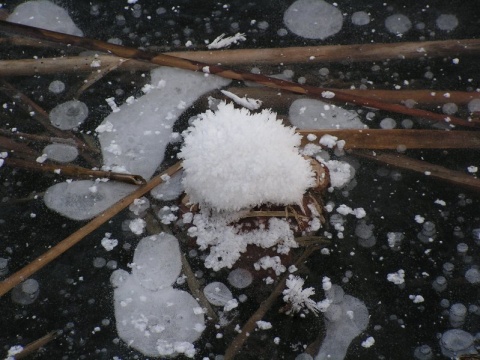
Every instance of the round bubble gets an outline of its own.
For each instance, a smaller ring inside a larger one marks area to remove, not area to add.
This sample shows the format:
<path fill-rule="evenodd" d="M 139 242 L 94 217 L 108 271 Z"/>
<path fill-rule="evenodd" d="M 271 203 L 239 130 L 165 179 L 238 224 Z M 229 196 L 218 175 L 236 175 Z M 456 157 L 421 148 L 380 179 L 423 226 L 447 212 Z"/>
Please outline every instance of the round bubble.
<path fill-rule="evenodd" d="M 480 270 L 476 268 L 470 268 L 470 269 L 466 271 L 465 276 L 466 279 L 469 283 L 474 284 L 480 284 Z"/>
<path fill-rule="evenodd" d="M 440 341 L 441 350 L 444 356 L 452 358 L 464 354 L 470 354 L 469 350 L 473 350 L 474 341 L 474 337 L 469 333 L 463 330 L 457 329 L 451 329 L 442 334 Z"/>
<path fill-rule="evenodd" d="M 71 100 L 58 105 L 52 109 L 49 115 L 52 125 L 62 130 L 70 130 L 76 128 L 84 122 L 88 115 L 88 108 L 86 104 L 80 101 L 76 100 Z"/>
<path fill-rule="evenodd" d="M 57 94 L 62 93 L 65 89 L 65 84 L 61 81 L 57 80 L 53 80 L 49 85 L 49 91 L 55 94 Z"/>
<path fill-rule="evenodd" d="M 297 0 L 284 12 L 284 23 L 290 31 L 299 36 L 309 39 L 325 39 L 337 33 L 341 30 L 343 23 L 343 16 L 340 10 L 332 5 L 322 0 Z"/>
<path fill-rule="evenodd" d="M 363 11 L 359 11 L 352 14 L 351 19 L 352 24 L 359 26 L 361 26 L 366 25 L 370 23 L 370 16 L 367 12 Z"/>
<path fill-rule="evenodd" d="M 65 144 L 57 143 L 52 144 L 48 145 L 43 149 L 43 153 L 47 155 L 48 159 L 61 163 L 67 163 L 73 161 L 78 157 L 79 153 L 77 148 L 73 146 Z"/>
<path fill-rule="evenodd" d="M 408 17 L 402 14 L 394 14 L 388 17 L 387 17 L 385 21 L 385 25 L 387 29 L 389 32 L 397 35 L 406 33 L 412 26 L 412 24 Z"/>
<path fill-rule="evenodd" d="M 248 270 L 239 268 L 234 270 L 233 270 L 229 273 L 228 278 L 229 283 L 234 287 L 238 289 L 242 289 L 247 287 L 251 284 L 253 280 L 253 276 L 252 275 Z"/>
<path fill-rule="evenodd" d="M 227 304 L 227 302 L 233 299 L 233 295 L 226 285 L 220 282 L 212 282 L 205 286 L 204 290 L 204 294 L 209 302 L 213 305 L 219 306 L 223 306 Z"/>
<path fill-rule="evenodd" d="M 480 112 L 480 99 L 477 98 L 470 101 L 467 106 L 468 106 L 468 110 L 471 112 Z"/>
<path fill-rule="evenodd" d="M 447 31 L 451 31 L 455 29 L 458 25 L 459 24 L 458 20 L 456 16 L 452 14 L 441 14 L 436 20 L 436 25 L 440 30 Z"/>

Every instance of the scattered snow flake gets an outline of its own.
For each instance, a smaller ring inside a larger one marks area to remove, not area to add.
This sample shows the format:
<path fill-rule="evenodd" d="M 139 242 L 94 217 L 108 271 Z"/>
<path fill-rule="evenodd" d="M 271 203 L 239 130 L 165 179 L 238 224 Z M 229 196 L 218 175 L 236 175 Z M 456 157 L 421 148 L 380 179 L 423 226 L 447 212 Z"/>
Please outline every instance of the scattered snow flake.
<path fill-rule="evenodd" d="M 276 345 L 278 345 L 280 342 L 280 338 L 279 337 L 275 337 L 274 340 L 273 340 Z"/>
<path fill-rule="evenodd" d="M 425 219 L 425 218 L 420 215 L 415 215 L 415 218 L 414 218 L 416 222 L 420 224 L 424 223 Z"/>
<path fill-rule="evenodd" d="M 329 148 L 331 148 L 335 147 L 336 144 L 338 139 L 336 136 L 328 135 L 330 134 L 326 134 L 322 136 L 319 142 L 320 144 L 325 146 Z"/>
<path fill-rule="evenodd" d="M 268 322 L 260 320 L 256 322 L 258 328 L 262 330 L 267 330 L 272 328 L 272 326 L 270 322 Z"/>
<path fill-rule="evenodd" d="M 238 307 L 238 300 L 236 299 L 230 299 L 232 300 L 228 300 L 226 304 L 224 306 L 224 311 L 227 312 L 228 312 L 237 307 Z"/>
<path fill-rule="evenodd" d="M 202 69 L 202 70 L 205 74 L 209 74 L 210 72 L 210 67 L 208 66 L 204 66 Z"/>
<path fill-rule="evenodd" d="M 426 171 L 423 173 L 427 176 L 430 176 L 431 174 L 431 172 L 430 171 Z"/>
<path fill-rule="evenodd" d="M 437 199 L 433 202 L 436 204 L 438 204 L 442 206 L 446 206 L 446 202 L 445 201 L 440 199 Z"/>
<path fill-rule="evenodd" d="M 262 104 L 261 100 L 249 98 L 245 97 L 241 98 L 235 94 L 231 92 L 225 90 L 221 90 L 222 93 L 226 96 L 230 98 L 236 103 L 250 110 L 254 110 L 259 109 Z"/>
<path fill-rule="evenodd" d="M 111 98 L 106 98 L 105 100 L 112 110 L 114 112 L 119 112 L 120 110 L 120 109 L 115 102 L 115 101 L 114 97 L 109 97 Z"/>
<path fill-rule="evenodd" d="M 98 60 L 93 60 L 90 65 L 90 67 L 100 67 L 101 65 L 101 60 L 100 60 L 96 59 Z"/>
<path fill-rule="evenodd" d="M 245 34 L 241 33 L 237 33 L 233 36 L 225 38 L 225 33 L 223 33 L 214 40 L 208 45 L 208 49 L 218 49 L 228 47 L 233 44 L 237 44 L 238 42 L 245 41 L 246 39 Z"/>
<path fill-rule="evenodd" d="M 316 314 L 319 310 L 315 301 L 310 298 L 315 292 L 313 287 L 303 289 L 303 287 L 305 280 L 298 276 L 290 275 L 286 281 L 286 289 L 282 291 L 283 296 L 283 300 L 292 306 L 291 312 L 295 313 L 299 312 L 303 309 L 308 309 Z"/>
<path fill-rule="evenodd" d="M 254 262 L 254 267 L 257 272 L 261 268 L 265 270 L 271 268 L 272 268 L 277 276 L 286 271 L 286 270 L 285 266 L 281 264 L 281 260 L 279 256 L 269 257 L 271 256 L 265 256 L 261 258 L 255 263 Z"/>
<path fill-rule="evenodd" d="M 322 280 L 322 287 L 324 291 L 326 291 L 330 290 L 332 285 L 331 280 L 331 279 L 325 276 Z"/>
<path fill-rule="evenodd" d="M 323 91 L 322 93 L 322 97 L 325 98 L 330 99 L 334 97 L 335 95 L 335 93 L 330 91 Z"/>
<path fill-rule="evenodd" d="M 373 337 L 369 336 L 366 340 L 361 343 L 361 346 L 365 348 L 369 348 L 374 345 L 375 341 Z"/>
<path fill-rule="evenodd" d="M 274 280 L 269 276 L 263 279 L 267 285 L 275 283 L 274 282 Z"/>
<path fill-rule="evenodd" d="M 419 295 L 409 295 L 409 299 L 413 301 L 413 303 L 420 303 L 424 302 L 424 300 L 423 296 Z"/>
<path fill-rule="evenodd" d="M 155 86 L 154 86 L 150 84 L 146 84 L 142 87 L 142 91 L 146 94 L 153 90 L 154 88 L 155 90 Z"/>
<path fill-rule="evenodd" d="M 318 137 L 314 134 L 308 134 L 307 137 L 308 141 L 315 141 L 317 138 Z"/>
<path fill-rule="evenodd" d="M 105 123 L 98 126 L 95 130 L 97 133 L 110 132 L 114 131 L 114 129 L 113 124 L 109 121 L 105 121 Z"/>
<path fill-rule="evenodd" d="M 36 162 L 40 163 L 44 163 L 47 159 L 48 155 L 47 157 L 47 154 L 42 154 L 42 155 L 36 158 Z"/>
<path fill-rule="evenodd" d="M 478 167 L 476 166 L 469 166 L 468 165 L 467 170 L 470 173 L 474 173 L 478 172 Z"/>
<path fill-rule="evenodd" d="M 111 238 L 111 233 L 105 233 L 105 237 L 101 240 L 101 244 L 105 249 L 106 251 L 110 251 L 114 249 L 118 244 L 118 240 L 114 239 Z"/>
<path fill-rule="evenodd" d="M 387 274 L 387 280 L 397 285 L 403 284 L 405 281 L 405 273 L 403 269 L 401 269 L 396 272 Z"/>
<path fill-rule="evenodd" d="M 458 58 L 454 58 L 453 60 L 452 58 L 452 63 L 455 64 L 459 64 L 460 60 Z"/>
<path fill-rule="evenodd" d="M 146 221 L 140 218 L 138 218 L 130 221 L 129 225 L 129 228 L 134 234 L 139 235 L 143 233 L 146 226 Z"/>

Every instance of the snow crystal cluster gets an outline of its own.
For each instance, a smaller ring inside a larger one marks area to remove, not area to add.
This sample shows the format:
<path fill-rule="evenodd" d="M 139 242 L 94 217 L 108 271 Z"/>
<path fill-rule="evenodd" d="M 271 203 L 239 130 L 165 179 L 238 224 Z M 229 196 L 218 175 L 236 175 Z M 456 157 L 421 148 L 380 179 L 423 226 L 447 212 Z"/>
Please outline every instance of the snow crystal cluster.
<path fill-rule="evenodd" d="M 163 356 L 169 357 L 182 353 L 191 358 L 196 354 L 192 343 L 199 338 L 205 327 L 203 311 L 197 311 L 200 307 L 197 301 L 187 292 L 175 289 L 171 286 L 178 277 L 182 268 L 180 248 L 177 239 L 171 235 L 162 233 L 144 238 L 139 242 L 134 254 L 131 274 L 123 270 L 117 270 L 112 273 L 111 280 L 114 289 L 114 303 L 116 324 L 119 337 L 127 344 L 147 356 Z"/>
<path fill-rule="evenodd" d="M 197 202 L 216 210 L 235 211 L 266 203 L 286 205 L 299 203 L 306 190 L 314 184 L 313 173 L 309 162 L 298 153 L 301 137 L 291 128 L 285 127 L 269 109 L 258 113 L 251 113 L 246 109 L 235 109 L 233 105 L 221 102 L 216 111 L 208 111 L 195 120 L 185 134 L 185 142 L 179 155 L 183 162 L 185 174 L 183 185 L 192 202 Z"/>

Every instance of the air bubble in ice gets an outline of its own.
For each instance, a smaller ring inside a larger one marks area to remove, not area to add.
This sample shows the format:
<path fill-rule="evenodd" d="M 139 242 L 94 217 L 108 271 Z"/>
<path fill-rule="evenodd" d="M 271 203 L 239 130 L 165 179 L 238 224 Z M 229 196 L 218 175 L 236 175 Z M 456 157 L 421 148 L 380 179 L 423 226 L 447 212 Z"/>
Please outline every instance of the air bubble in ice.
<path fill-rule="evenodd" d="M 88 108 L 86 104 L 80 101 L 76 100 L 71 100 L 66 102 L 65 102 L 58 105 L 52 109 L 49 115 L 52 125 L 62 130 L 70 130 L 76 128 L 84 122 L 88 115 Z"/>
<path fill-rule="evenodd" d="M 388 31 L 396 35 L 403 34 L 407 32 L 412 26 L 412 24 L 408 17 L 402 14 L 393 14 L 385 19 L 385 25 Z"/>
<path fill-rule="evenodd" d="M 18 304 L 23 305 L 27 305 L 31 304 L 38 298 L 39 294 L 39 283 L 34 279 L 28 279 L 16 286 L 15 286 L 11 293 L 12 301 Z"/>
<path fill-rule="evenodd" d="M 228 276 L 228 280 L 230 284 L 234 287 L 238 289 L 242 289 L 247 287 L 251 284 L 253 280 L 253 276 L 252 275 L 248 270 L 240 268 L 238 268 L 231 271 Z"/>
<path fill-rule="evenodd" d="M 358 11 L 354 13 L 353 13 L 351 17 L 351 20 L 352 24 L 359 26 L 361 26 L 366 25 L 370 23 L 370 17 L 368 13 L 364 11 Z"/>
<path fill-rule="evenodd" d="M 443 355 L 449 358 L 454 358 L 460 355 L 471 354 L 477 354 L 474 345 L 474 337 L 469 333 L 463 330 L 457 329 L 453 329 L 447 331 L 442 334 L 440 341 L 441 350 Z"/>
<path fill-rule="evenodd" d="M 226 305 L 228 301 L 233 299 L 233 295 L 226 285 L 220 282 L 212 282 L 205 286 L 203 291 L 205 296 L 210 303 L 217 306 L 222 306 Z"/>
<path fill-rule="evenodd" d="M 58 94 L 62 93 L 65 89 L 65 85 L 62 81 L 58 80 L 55 80 L 50 83 L 48 88 L 50 92 L 55 93 L 53 94 Z"/>
<path fill-rule="evenodd" d="M 465 274 L 465 277 L 468 282 L 472 284 L 480 284 L 480 270 L 477 268 L 473 267 L 469 269 L 468 269 Z"/>
<path fill-rule="evenodd" d="M 447 31 L 451 31 L 455 29 L 458 25 L 458 20 L 456 16 L 452 14 L 441 14 L 436 20 L 436 25 L 440 30 Z"/>
<path fill-rule="evenodd" d="M 74 161 L 78 156 L 79 153 L 77 148 L 74 146 L 58 143 L 48 144 L 43 150 L 42 153 L 47 155 L 48 159 L 61 163 L 66 163 Z"/>

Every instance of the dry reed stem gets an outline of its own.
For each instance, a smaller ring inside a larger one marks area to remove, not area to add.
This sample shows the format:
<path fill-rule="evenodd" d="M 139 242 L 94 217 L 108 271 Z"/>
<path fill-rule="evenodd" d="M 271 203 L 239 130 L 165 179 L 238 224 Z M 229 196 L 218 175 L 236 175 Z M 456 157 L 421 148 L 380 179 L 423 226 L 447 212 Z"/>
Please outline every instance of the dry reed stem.
<path fill-rule="evenodd" d="M 158 54 L 102 41 L 64 34 L 43 29 L 0 21 L 0 31 L 17 34 L 38 39 L 42 41 L 51 41 L 66 45 L 72 45 L 94 50 L 112 53 L 118 57 L 148 61 L 154 64 L 213 74 L 233 80 L 250 81 L 272 88 L 286 90 L 291 92 L 313 96 L 323 99 L 326 91 L 330 89 L 299 84 L 262 75 L 235 71 L 223 67 L 162 54 Z M 337 90 L 335 90 L 334 97 L 328 96 L 327 101 L 347 103 L 423 118 L 441 122 L 447 121 L 453 125 L 473 127 L 478 125 L 476 121 L 468 121 L 452 116 L 446 117 L 445 115 L 423 110 L 411 108 L 402 105 L 385 103 L 377 100 L 360 97 Z"/>
<path fill-rule="evenodd" d="M 454 103 L 457 105 L 465 105 L 470 101 L 474 99 L 480 99 L 480 92 L 453 91 L 445 90 L 388 90 L 368 89 L 364 90 L 356 89 L 341 89 L 341 91 L 362 97 L 374 99 L 384 102 L 402 104 L 409 100 L 413 100 L 420 106 L 424 105 L 429 106 L 442 105 L 446 103 Z M 263 108 L 277 108 L 288 109 L 290 103 L 298 99 L 305 98 L 305 96 L 296 94 L 288 93 L 272 89 L 261 87 L 231 87 L 225 90 L 227 90 L 240 97 L 246 96 L 250 98 L 261 99 Z M 443 96 L 448 93 L 449 97 Z"/>
<path fill-rule="evenodd" d="M 95 178 L 103 178 L 135 185 L 141 185 L 146 184 L 146 180 L 142 176 L 133 174 L 118 173 L 109 171 L 93 170 L 74 165 L 63 165 L 57 164 L 39 163 L 16 158 L 6 158 L 3 165 L 18 168 L 22 168 L 34 171 L 48 172 L 53 174 L 58 172 L 58 175 L 65 177 L 82 178 L 92 179 Z"/>
<path fill-rule="evenodd" d="M 266 64 L 270 65 L 287 64 L 299 64 L 306 63 L 377 61 L 389 59 L 414 59 L 424 57 L 428 58 L 447 56 L 477 55 L 480 51 L 480 39 L 460 39 L 455 40 L 391 43 L 341 45 L 256 49 L 229 49 L 210 51 L 186 51 L 168 52 L 164 54 L 209 64 L 238 65 Z M 51 74 L 73 72 L 92 72 L 91 64 L 93 60 L 99 60 L 101 70 L 119 62 L 119 58 L 108 55 L 99 55 L 98 57 L 89 56 L 11 60 L 0 61 L 0 76 L 29 76 L 37 74 Z M 119 69 L 124 71 L 141 70 L 150 70 L 156 66 L 135 59 L 122 65 Z M 20 45 L 32 45 L 32 40 L 16 39 L 23 42 Z M 426 51 L 418 51 L 422 48 Z"/>
<path fill-rule="evenodd" d="M 22 359 L 30 355 L 35 352 L 40 348 L 44 346 L 55 339 L 59 336 L 59 332 L 57 331 L 51 331 L 51 332 L 36 340 L 26 345 L 22 350 L 22 351 L 14 355 L 14 360 Z"/>
<path fill-rule="evenodd" d="M 32 157 L 36 156 L 37 153 L 32 149 L 25 144 L 16 142 L 10 138 L 0 136 L 0 149 L 1 149 L 5 151 L 12 151 L 16 153 L 17 154 L 22 154 L 28 157 Z"/>
<path fill-rule="evenodd" d="M 480 148 L 480 132 L 454 130 L 456 131 L 436 130 L 410 129 L 365 129 L 361 130 L 351 129 L 333 129 L 311 130 L 297 130 L 298 133 L 302 135 L 302 146 L 311 143 L 319 145 L 319 141 L 322 136 L 328 134 L 346 142 L 344 148 L 349 149 L 398 150 L 400 146 L 406 149 L 458 149 L 467 148 L 476 149 Z M 317 136 L 316 140 L 310 142 L 307 138 L 307 134 L 313 134 Z"/>
<path fill-rule="evenodd" d="M 132 203 L 135 199 L 139 198 L 163 182 L 162 176 L 166 175 L 171 176 L 181 169 L 182 165 L 178 162 L 153 178 L 146 184 L 137 189 L 116 203 L 69 236 L 54 246 L 24 267 L 10 276 L 0 283 L 0 296 L 4 295 L 14 287 L 28 278 L 49 263 L 54 260 L 79 242 L 86 236 L 98 228 Z"/>
<path fill-rule="evenodd" d="M 235 356 L 248 338 L 249 334 L 253 332 L 256 326 L 256 322 L 262 320 L 262 319 L 274 303 L 285 287 L 285 284 L 289 274 L 284 274 L 279 280 L 271 294 L 262 302 L 257 310 L 249 319 L 242 328 L 240 333 L 235 337 L 226 350 L 224 357 L 225 360 L 233 360 Z M 295 266 L 298 268 L 314 251 L 329 245 L 322 245 L 320 246 L 312 246 L 306 247 L 304 251 L 295 262 Z"/>
<path fill-rule="evenodd" d="M 404 155 L 384 152 L 372 152 L 356 150 L 351 153 L 356 156 L 388 165 L 407 170 L 415 171 L 431 178 L 436 179 L 450 183 L 450 184 L 476 191 L 480 191 L 480 179 L 474 177 L 465 173 L 448 169 L 444 167 L 423 161 L 410 158 Z"/>

